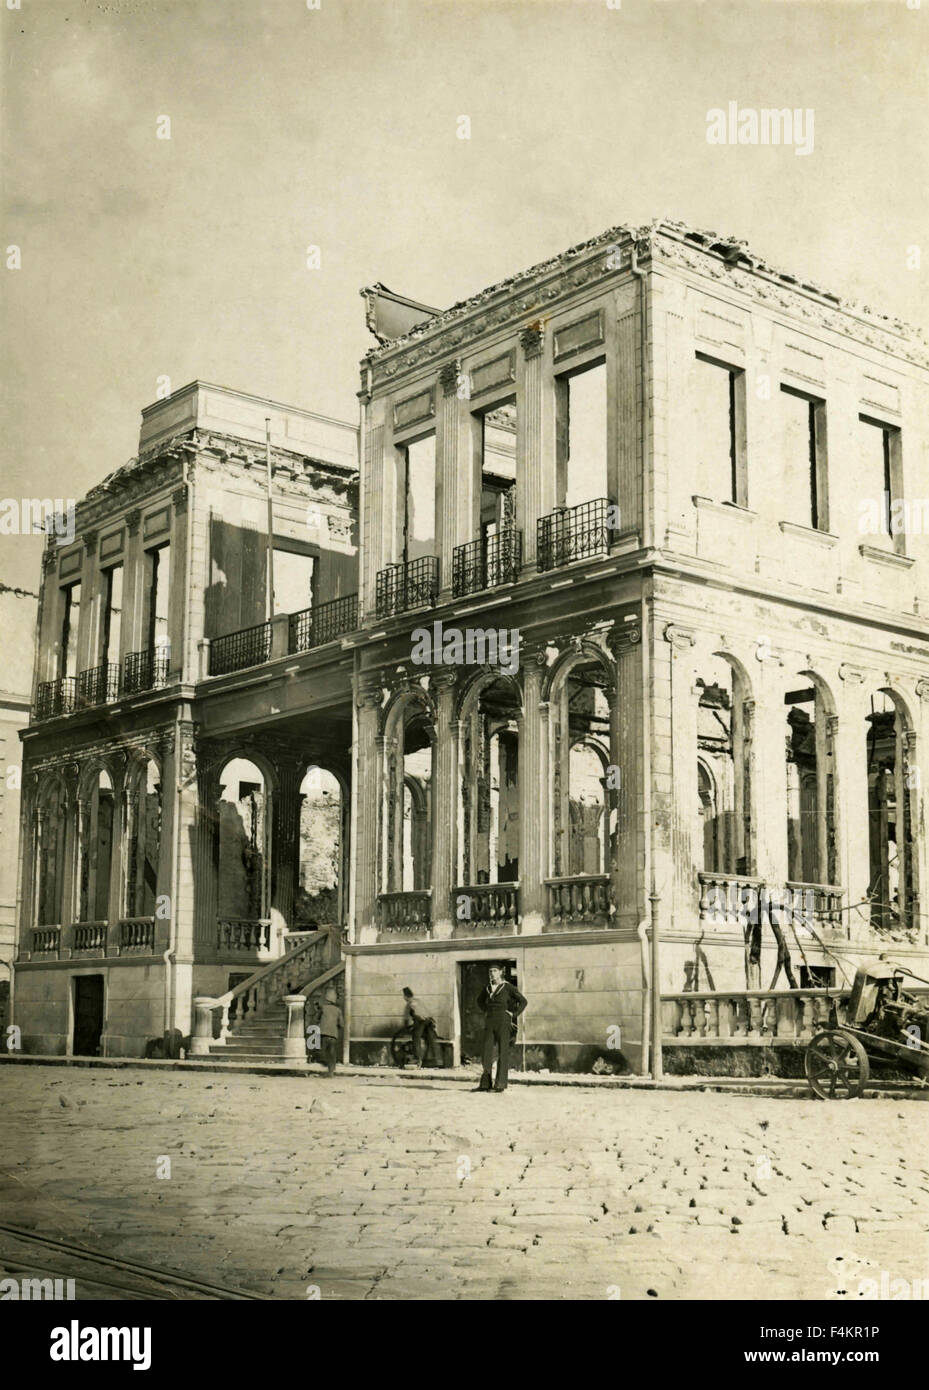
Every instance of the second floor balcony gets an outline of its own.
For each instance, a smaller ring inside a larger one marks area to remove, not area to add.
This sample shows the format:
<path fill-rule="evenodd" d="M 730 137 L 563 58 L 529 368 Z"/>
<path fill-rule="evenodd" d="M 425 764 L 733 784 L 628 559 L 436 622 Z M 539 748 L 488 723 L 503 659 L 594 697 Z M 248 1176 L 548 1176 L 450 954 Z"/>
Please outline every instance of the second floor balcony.
<path fill-rule="evenodd" d="M 342 635 L 355 631 L 358 626 L 358 594 L 352 594 L 289 615 L 289 654 L 296 654 L 318 647 Z"/>
<path fill-rule="evenodd" d="M 611 538 L 610 516 L 612 505 L 608 498 L 600 498 L 571 507 L 561 507 L 537 520 L 537 553 L 539 571 L 547 571 L 564 566 L 578 560 L 608 555 Z"/>
<path fill-rule="evenodd" d="M 511 528 L 506 528 L 455 548 L 453 559 L 453 593 L 456 598 L 517 581 L 522 563 L 522 532 Z"/>
<path fill-rule="evenodd" d="M 149 649 L 127 654 L 124 659 L 122 693 L 127 696 L 163 687 L 167 683 L 170 659 L 166 652 L 156 649 Z"/>
<path fill-rule="evenodd" d="M 423 607 L 435 606 L 439 590 L 439 562 L 436 556 L 425 556 L 412 561 L 393 564 L 378 572 L 376 583 L 376 615 L 379 619 Z"/>
<path fill-rule="evenodd" d="M 209 676 L 226 674 L 266 663 L 271 657 L 272 627 L 271 622 L 266 622 L 212 639 L 209 652 Z"/>

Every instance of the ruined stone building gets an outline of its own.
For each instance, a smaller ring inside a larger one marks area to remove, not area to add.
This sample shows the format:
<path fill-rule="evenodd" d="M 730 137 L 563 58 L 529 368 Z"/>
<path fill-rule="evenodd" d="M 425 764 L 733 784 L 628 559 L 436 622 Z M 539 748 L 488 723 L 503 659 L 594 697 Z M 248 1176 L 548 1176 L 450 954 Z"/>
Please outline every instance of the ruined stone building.
<path fill-rule="evenodd" d="M 860 960 L 881 951 L 928 975 L 929 876 L 922 767 L 929 731 L 929 356 L 913 331 L 764 265 L 741 244 L 667 224 L 611 231 L 441 313 L 392 297 L 393 326 L 362 361 L 360 440 L 352 427 L 273 407 L 274 615 L 266 612 L 263 403 L 198 384 L 144 411 L 140 454 L 80 504 L 76 545 L 47 553 L 33 722 L 25 738 L 22 899 L 15 1011 L 31 1051 L 79 1050 L 78 1018 L 91 996 L 104 1051 L 134 1053 L 163 1034 L 245 1054 L 271 1017 L 277 1028 L 320 978 L 344 978 L 348 1056 L 360 1062 L 384 1059 L 408 985 L 433 1008 L 448 1063 L 475 1056 L 481 1024 L 474 1005 L 490 962 L 500 962 L 530 1000 L 518 1036 L 525 1065 L 587 1068 L 598 1058 L 645 1070 L 659 1010 L 649 996 L 655 967 L 667 1051 L 695 1033 L 712 1045 L 725 1008 L 737 1033 L 775 1032 L 779 1006 L 758 1014 L 770 987 L 801 1001 L 808 1024 L 826 987 L 841 988 Z M 710 996 L 699 1023 L 686 998 Z"/>

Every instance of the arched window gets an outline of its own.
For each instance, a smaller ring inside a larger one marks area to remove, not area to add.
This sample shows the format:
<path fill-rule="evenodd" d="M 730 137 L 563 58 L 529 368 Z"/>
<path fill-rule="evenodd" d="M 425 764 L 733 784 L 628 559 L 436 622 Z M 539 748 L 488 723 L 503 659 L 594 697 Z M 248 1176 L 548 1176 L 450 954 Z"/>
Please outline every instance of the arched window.
<path fill-rule="evenodd" d="M 35 855 L 37 895 L 35 921 L 37 926 L 61 926 L 64 909 L 64 869 L 67 810 L 65 791 L 61 783 L 57 782 L 48 790 L 37 810 L 36 819 L 36 851 Z"/>
<path fill-rule="evenodd" d="M 385 734 L 386 774 L 384 788 L 384 857 L 383 880 L 386 892 L 408 892 L 427 889 L 431 882 L 431 824 L 434 748 L 434 729 L 429 711 L 420 700 L 405 699 L 391 714 Z"/>
<path fill-rule="evenodd" d="M 802 675 L 797 677 L 797 684 L 785 694 L 786 730 L 788 878 L 791 883 L 834 884 L 838 873 L 835 828 L 835 788 L 832 722 L 822 688 L 817 684 L 806 684 Z"/>
<path fill-rule="evenodd" d="M 256 764 L 244 758 L 232 758 L 221 771 L 218 810 L 219 849 L 218 904 L 220 918 L 258 920 L 268 916 L 268 820 L 267 791 L 264 775 Z"/>
<path fill-rule="evenodd" d="M 129 834 L 126 889 L 126 916 L 131 917 L 154 917 L 157 895 L 163 807 L 160 770 L 154 760 L 149 759 L 138 778 L 129 809 Z"/>
<path fill-rule="evenodd" d="M 878 929 L 914 931 L 918 925 L 917 868 L 915 850 L 915 789 L 919 783 L 913 755 L 912 737 L 902 708 L 886 690 L 872 696 L 870 712 L 867 717 L 866 751 L 869 806 L 869 898 L 871 905 L 871 924 Z"/>
<path fill-rule="evenodd" d="M 114 845 L 115 811 L 115 798 L 112 780 L 108 772 L 102 768 L 95 776 L 89 790 L 80 801 L 80 874 L 78 898 L 78 921 L 83 922 L 103 922 L 109 920 L 109 897 Z"/>
<path fill-rule="evenodd" d="M 315 766 L 308 769 L 299 787 L 299 826 L 297 879 L 295 891 L 294 918 L 298 926 L 309 927 L 340 922 L 342 917 L 343 801 L 341 784 L 331 772 Z"/>
<path fill-rule="evenodd" d="M 698 693 L 696 770 L 702 865 L 704 872 L 749 876 L 753 871 L 751 804 L 751 733 L 747 694 L 742 676 L 724 657 L 717 656 L 702 664 L 696 683 Z"/>
<path fill-rule="evenodd" d="M 552 785 L 553 807 L 553 868 L 555 877 L 610 873 L 615 851 L 618 781 L 611 779 L 609 678 L 604 663 L 595 659 L 574 664 L 561 684 L 553 686 L 553 770 Z"/>
<path fill-rule="evenodd" d="M 460 722 L 462 728 L 460 798 L 462 832 L 459 848 L 459 883 L 466 885 L 518 882 L 520 846 L 519 817 L 519 718 L 521 707 L 519 691 L 511 679 L 496 679 L 481 683 L 477 695 L 465 700 Z"/>

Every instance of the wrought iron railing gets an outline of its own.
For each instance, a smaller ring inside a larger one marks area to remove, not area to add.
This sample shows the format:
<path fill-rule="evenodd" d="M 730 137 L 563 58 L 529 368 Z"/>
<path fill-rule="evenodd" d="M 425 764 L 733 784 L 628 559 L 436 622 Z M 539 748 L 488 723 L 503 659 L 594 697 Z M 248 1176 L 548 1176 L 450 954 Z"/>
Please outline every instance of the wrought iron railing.
<path fill-rule="evenodd" d="M 453 555 L 453 595 L 459 597 L 515 581 L 518 577 L 522 562 L 522 532 L 511 528 L 507 528 L 455 548 Z"/>
<path fill-rule="evenodd" d="M 382 618 L 417 608 L 434 605 L 438 597 L 439 585 L 439 562 L 436 556 L 425 556 L 410 562 L 391 565 L 377 574 L 376 583 L 376 617 Z"/>
<path fill-rule="evenodd" d="M 217 949 L 221 951 L 251 951 L 270 948 L 271 924 L 269 919 L 219 919 L 217 925 Z"/>
<path fill-rule="evenodd" d="M 343 634 L 355 631 L 358 626 L 358 594 L 353 594 L 289 615 L 289 653 L 295 654 L 320 646 Z"/>
<path fill-rule="evenodd" d="M 119 698 L 120 690 L 120 669 L 118 663 L 104 663 L 99 666 L 82 671 L 78 678 L 78 704 L 85 706 L 97 706 L 113 702 Z"/>
<path fill-rule="evenodd" d="M 578 560 L 608 553 L 612 530 L 608 524 L 611 505 L 609 499 L 600 498 L 572 507 L 563 507 L 537 520 L 537 550 L 538 568 L 543 571 L 554 569 Z"/>
<path fill-rule="evenodd" d="M 265 663 L 270 659 L 271 647 L 271 622 L 264 622 L 257 625 L 212 639 L 209 652 L 209 676 L 225 674 Z"/>
<path fill-rule="evenodd" d="M 119 943 L 121 951 L 133 949 L 139 949 L 154 952 L 155 940 L 155 919 L 151 917 L 121 919 L 119 925 Z"/>
<path fill-rule="evenodd" d="M 75 712 L 76 707 L 77 693 L 77 682 L 75 677 L 62 677 L 56 680 L 42 683 L 38 685 L 33 720 L 38 721 Z"/>
<path fill-rule="evenodd" d="M 123 694 L 129 695 L 154 689 L 163 686 L 167 683 L 170 659 L 166 654 L 158 650 L 150 649 L 127 654 L 124 660 L 123 685 Z"/>

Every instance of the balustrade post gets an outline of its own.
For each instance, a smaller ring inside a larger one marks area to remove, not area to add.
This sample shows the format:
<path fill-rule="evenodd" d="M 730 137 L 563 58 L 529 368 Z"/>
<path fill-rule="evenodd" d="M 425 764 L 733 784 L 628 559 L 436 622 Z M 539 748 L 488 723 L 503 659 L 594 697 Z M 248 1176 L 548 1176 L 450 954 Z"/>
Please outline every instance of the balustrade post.
<path fill-rule="evenodd" d="M 212 1027 L 213 1009 L 216 1001 L 210 997 L 198 996 L 193 999 L 194 1013 L 194 1028 L 190 1043 L 189 1056 L 209 1056 L 210 1046 L 213 1040 L 212 1033 Z"/>
<path fill-rule="evenodd" d="M 286 1009 L 286 1030 L 284 1042 L 284 1056 L 290 1059 L 305 1060 L 306 1048 L 304 1033 L 304 1014 L 306 998 L 302 995 L 284 995 L 284 1002 Z"/>

